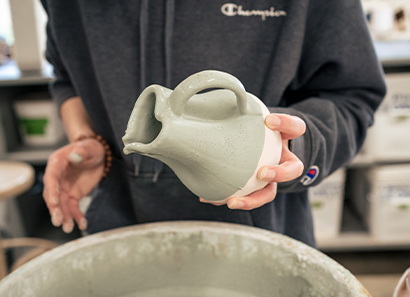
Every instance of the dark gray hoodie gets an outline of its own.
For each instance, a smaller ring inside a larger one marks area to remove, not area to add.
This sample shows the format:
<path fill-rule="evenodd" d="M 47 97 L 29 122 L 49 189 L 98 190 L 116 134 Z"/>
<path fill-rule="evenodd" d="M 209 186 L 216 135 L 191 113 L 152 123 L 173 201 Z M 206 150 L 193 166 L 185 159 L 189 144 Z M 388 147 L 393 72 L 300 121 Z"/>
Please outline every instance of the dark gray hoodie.
<path fill-rule="evenodd" d="M 243 0 L 231 2 L 216 0 L 199 1 L 187 0 L 81 0 L 61 1 L 41 0 L 49 16 L 47 58 L 55 67 L 56 80 L 51 87 L 52 94 L 59 105 L 71 96 L 79 95 L 83 100 L 95 130 L 106 139 L 114 151 L 115 162 L 109 175 L 94 192 L 94 199 L 87 213 L 90 233 L 131 224 L 169 220 L 216 220 L 250 225 L 286 234 L 314 246 L 312 222 L 307 195 L 307 187 L 318 183 L 335 170 L 349 163 L 363 143 L 367 128 L 372 124 L 374 112 L 384 96 L 385 90 L 382 73 L 370 39 L 359 0 Z M 249 92 L 260 98 L 272 111 L 296 115 L 307 123 L 307 133 L 293 141 L 293 151 L 303 162 L 306 168 L 302 177 L 279 185 L 279 193 L 273 202 L 251 211 L 229 210 L 226 206 L 218 207 L 199 203 L 197 198 L 186 189 L 167 166 L 146 157 L 136 156 L 124 156 L 122 138 L 135 101 L 146 86 L 154 83 L 173 88 L 189 75 L 207 69 L 221 70 L 236 76 Z"/>

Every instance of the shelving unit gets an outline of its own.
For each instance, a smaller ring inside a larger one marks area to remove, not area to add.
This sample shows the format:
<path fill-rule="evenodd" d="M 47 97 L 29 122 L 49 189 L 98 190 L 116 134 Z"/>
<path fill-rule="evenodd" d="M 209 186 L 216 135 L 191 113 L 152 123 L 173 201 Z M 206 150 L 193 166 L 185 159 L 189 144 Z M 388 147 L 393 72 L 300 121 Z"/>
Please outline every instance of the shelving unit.
<path fill-rule="evenodd" d="M 37 148 L 29 148 L 22 146 L 21 147 L 16 149 L 11 152 L 7 152 L 6 157 L 7 155 L 7 159 L 14 161 L 23 161 L 28 162 L 32 164 L 45 164 L 45 163 L 50 155 L 57 149 L 65 144 L 63 141 L 61 144 L 53 147 Z"/>
<path fill-rule="evenodd" d="M 25 161 L 34 164 L 45 164 L 50 154 L 56 149 L 64 144 L 64 142 L 55 146 L 49 147 L 27 147 L 21 144 L 19 138 L 13 111 L 12 106 L 13 98 L 27 92 L 48 91 L 48 84 L 53 80 L 52 68 L 49 64 L 45 64 L 42 71 L 21 72 L 14 62 L 10 60 L 7 64 L 0 67 L 0 159 L 4 159 L 16 161 Z"/>
<path fill-rule="evenodd" d="M 360 154 L 358 155 L 357 155 L 353 161 L 349 166 L 351 168 L 358 168 L 374 166 L 378 166 L 392 164 L 398 164 L 409 163 L 410 161 L 408 158 L 404 158 L 399 156 L 392 155 L 387 157 L 381 158 L 377 158 L 377 157 Z"/>
<path fill-rule="evenodd" d="M 406 183 L 401 182 L 400 186 L 397 182 L 388 185 L 391 190 L 387 190 L 386 186 L 390 181 L 383 182 L 383 187 L 377 188 L 382 180 L 377 180 L 372 174 L 370 178 L 366 175 L 381 169 L 392 166 L 410 165 L 410 69 L 407 65 L 410 59 L 399 63 L 401 67 L 391 67 L 391 60 L 384 63 L 387 80 L 388 93 L 384 102 L 375 115 L 375 123 L 369 132 L 362 150 L 348 167 L 346 176 L 350 176 L 350 184 L 348 180 L 345 186 L 342 226 L 338 235 L 330 237 L 317 237 L 318 248 L 324 251 L 340 252 L 347 251 L 376 250 L 410 250 L 410 220 L 401 218 L 407 213 L 410 219 L 408 190 L 403 189 L 410 189 L 410 170 L 400 176 L 394 175 L 393 179 L 400 180 L 407 179 Z M 402 222 L 401 226 L 409 226 L 406 232 L 398 236 L 376 235 L 381 229 L 375 227 L 375 222 L 392 227 L 392 221 Z M 379 193 L 385 191 L 396 191 L 397 186 L 401 187 L 400 194 L 380 194 L 384 200 L 381 205 L 378 199 L 376 205 L 370 193 L 372 186 Z M 368 222 L 369 226 L 365 225 L 366 217 L 375 210 L 380 213 L 381 207 L 385 208 L 381 213 L 394 213 L 398 216 L 383 220 L 376 215 Z M 392 199 L 406 199 L 404 212 L 394 211 Z M 367 207 L 367 216 L 357 204 L 360 199 L 361 207 Z M 361 183 L 366 184 L 357 190 L 357 185 Z M 398 110 L 401 118 L 395 117 Z"/>
<path fill-rule="evenodd" d="M 316 237 L 317 248 L 325 252 L 346 252 L 369 251 L 396 250 L 410 250 L 410 239 L 398 238 L 394 240 L 381 240 L 376 237 L 371 235 L 365 226 L 361 218 L 359 218 L 347 200 L 345 201 L 343 209 L 343 215 L 341 231 L 336 237 Z"/>
<path fill-rule="evenodd" d="M 410 40 L 386 40 L 384 41 L 379 41 L 375 42 L 375 48 L 378 55 L 382 61 L 384 67 L 397 67 L 410 66 Z"/>
<path fill-rule="evenodd" d="M 335 238 L 329 238 L 317 239 L 317 244 L 319 249 L 323 251 L 330 252 L 370 250 L 393 250 L 410 249 L 410 240 L 402 240 L 398 239 L 394 241 L 381 241 L 364 231 L 361 232 L 351 232 L 341 233 L 341 235 Z"/>
<path fill-rule="evenodd" d="M 12 60 L 6 63 L 0 67 L 0 87 L 28 86 L 33 85 L 46 85 L 53 80 L 52 66 L 50 64 L 44 63 L 42 71 L 26 71 L 24 72 L 20 71 L 16 63 Z"/>

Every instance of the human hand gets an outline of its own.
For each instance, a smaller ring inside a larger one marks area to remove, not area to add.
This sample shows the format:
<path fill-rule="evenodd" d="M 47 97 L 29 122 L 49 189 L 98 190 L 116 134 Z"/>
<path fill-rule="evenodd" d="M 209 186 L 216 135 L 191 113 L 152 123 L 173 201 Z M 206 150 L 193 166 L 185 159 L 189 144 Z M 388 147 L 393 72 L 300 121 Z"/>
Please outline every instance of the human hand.
<path fill-rule="evenodd" d="M 105 151 L 102 143 L 92 138 L 88 138 L 83 140 L 74 142 L 63 147 L 53 153 L 48 160 L 43 180 L 44 184 L 43 196 L 50 213 L 52 224 L 57 227 L 62 226 L 64 232 L 69 233 L 74 229 L 74 220 L 81 230 L 85 230 L 87 226 L 87 222 L 79 207 L 79 201 L 91 191 L 96 186 L 103 176 L 104 170 Z"/>
<path fill-rule="evenodd" d="M 303 172 L 304 167 L 303 164 L 298 157 L 289 150 L 289 140 L 296 138 L 304 134 L 306 130 L 306 125 L 304 121 L 298 117 L 284 114 L 270 114 L 265 119 L 265 124 L 269 129 L 278 131 L 281 133 L 282 141 L 282 153 L 279 164 L 276 166 L 262 166 L 258 172 L 257 177 L 260 180 L 269 183 L 262 189 L 254 192 L 246 196 L 236 197 L 232 197 L 227 200 L 227 202 L 221 203 L 210 202 L 200 198 L 200 202 L 209 203 L 218 206 L 226 204 L 231 209 L 252 210 L 272 201 L 276 197 L 277 191 L 277 182 L 284 182 L 292 180 L 300 176 Z"/>

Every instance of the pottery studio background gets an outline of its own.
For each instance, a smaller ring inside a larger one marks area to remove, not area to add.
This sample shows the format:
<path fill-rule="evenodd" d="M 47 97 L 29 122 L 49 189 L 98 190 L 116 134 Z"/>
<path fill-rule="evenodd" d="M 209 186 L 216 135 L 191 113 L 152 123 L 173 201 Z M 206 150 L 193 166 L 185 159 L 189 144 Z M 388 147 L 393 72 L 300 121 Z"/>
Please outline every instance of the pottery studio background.
<path fill-rule="evenodd" d="M 385 71 L 388 91 L 385 101 L 377 112 L 374 124 L 360 153 L 351 165 L 336 172 L 320 185 L 310 190 L 318 248 L 352 271 L 365 285 L 374 296 L 390 296 L 399 277 L 410 264 L 410 47 L 410 0 L 362 0 L 364 9 L 377 53 Z M 31 164 L 35 170 L 35 183 L 28 191 L 0 205 L 0 226 L 4 237 L 25 235 L 49 239 L 62 243 L 81 236 L 79 229 L 68 235 L 51 225 L 47 210 L 42 199 L 42 176 L 48 155 L 66 142 L 63 129 L 47 90 L 47 84 L 53 79 L 51 66 L 44 60 L 45 38 L 44 27 L 46 17 L 37 1 L 0 0 L 0 161 L 12 160 Z M 45 119 L 35 122 L 28 120 L 38 118 L 39 112 Z M 12 258 L 18 252 L 7 254 Z M 6 217 L 4 208 L 8 209 Z"/>

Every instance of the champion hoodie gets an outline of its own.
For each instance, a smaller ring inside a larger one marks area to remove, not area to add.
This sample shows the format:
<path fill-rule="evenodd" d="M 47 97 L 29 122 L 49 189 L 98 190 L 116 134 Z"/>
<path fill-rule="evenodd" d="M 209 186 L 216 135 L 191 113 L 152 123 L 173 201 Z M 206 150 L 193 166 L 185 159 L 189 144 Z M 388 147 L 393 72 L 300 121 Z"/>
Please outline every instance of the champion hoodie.
<path fill-rule="evenodd" d="M 382 71 L 374 50 L 359 0 L 274 0 L 244 0 L 231 2 L 216 0 L 201 1 L 175 0 L 94 1 L 86 0 L 61 1 L 41 0 L 49 16 L 48 26 L 47 58 L 53 66 L 56 78 L 50 87 L 51 94 L 59 106 L 71 96 L 81 96 L 95 132 L 102 135 L 112 147 L 115 159 L 112 171 L 93 193 L 93 200 L 87 213 L 90 233 L 133 224 L 171 220 L 213 220 L 250 225 L 282 233 L 314 246 L 313 228 L 307 193 L 308 186 L 316 185 L 337 169 L 349 164 L 362 145 L 368 128 L 373 122 L 373 115 L 386 93 Z M 172 89 L 189 75 L 208 69 L 220 70 L 236 76 L 249 92 L 258 97 L 274 112 L 296 115 L 306 121 L 307 133 L 292 141 L 292 151 L 302 160 L 305 169 L 301 177 L 291 181 L 278 184 L 278 193 L 274 201 L 252 211 L 233 210 L 200 203 L 180 182 L 169 168 L 158 161 L 137 155 L 124 156 L 122 140 L 135 101 L 144 88 L 152 84 L 159 84 Z"/>

